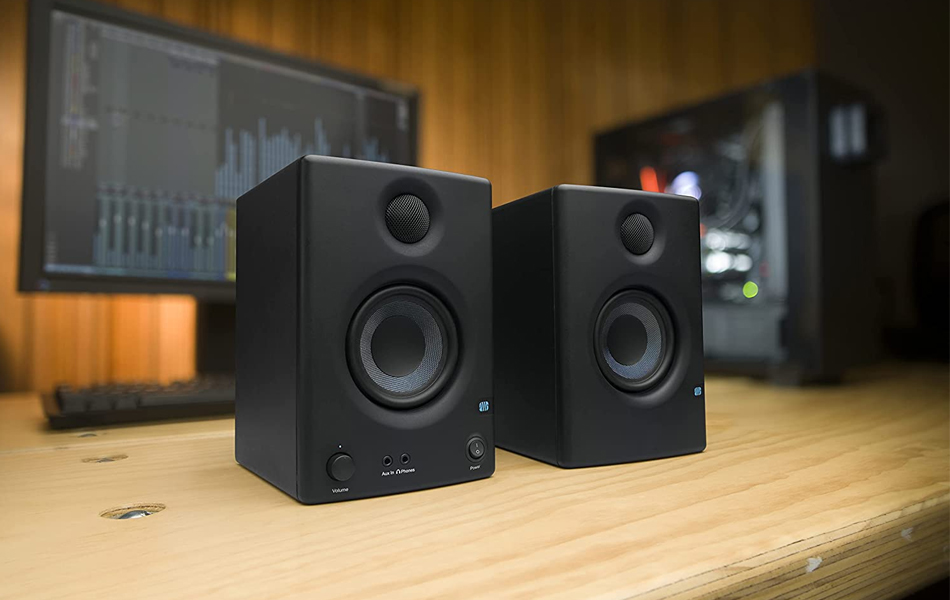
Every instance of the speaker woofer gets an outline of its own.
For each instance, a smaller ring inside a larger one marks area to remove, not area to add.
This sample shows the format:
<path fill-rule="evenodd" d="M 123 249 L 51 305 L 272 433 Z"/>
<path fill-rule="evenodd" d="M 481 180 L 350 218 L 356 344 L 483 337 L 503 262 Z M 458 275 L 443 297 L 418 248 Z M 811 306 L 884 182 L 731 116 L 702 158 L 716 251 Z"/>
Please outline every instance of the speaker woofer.
<path fill-rule="evenodd" d="M 594 348 L 598 363 L 605 377 L 616 387 L 627 392 L 637 392 L 646 390 L 658 383 L 668 371 L 673 356 L 674 342 L 673 326 L 668 312 L 660 300 L 648 293 L 636 290 L 628 290 L 613 296 L 600 311 L 595 328 Z"/>
<path fill-rule="evenodd" d="M 404 409 L 420 406 L 435 397 L 452 374 L 458 354 L 456 329 L 452 318 L 445 306 L 433 295 L 419 288 L 401 285 L 380 290 L 368 298 L 357 311 L 350 325 L 347 337 L 347 359 L 352 376 L 362 391 L 373 400 L 387 407 Z"/>

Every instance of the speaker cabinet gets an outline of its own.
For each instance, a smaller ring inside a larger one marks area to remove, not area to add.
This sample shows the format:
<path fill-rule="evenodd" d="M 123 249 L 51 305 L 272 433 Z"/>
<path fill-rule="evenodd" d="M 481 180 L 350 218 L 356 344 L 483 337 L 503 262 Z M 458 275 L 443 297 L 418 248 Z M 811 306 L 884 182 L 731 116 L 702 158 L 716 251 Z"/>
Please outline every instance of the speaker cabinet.
<path fill-rule="evenodd" d="M 687 197 L 605 188 L 562 185 L 493 209 L 493 260 L 495 280 L 495 362 L 496 438 L 498 446 L 562 467 L 580 467 L 643 460 L 703 451 L 705 444 L 705 424 L 698 201 Z"/>
<path fill-rule="evenodd" d="M 237 215 L 237 306 L 236 461 L 305 504 L 322 503 L 409 491 L 489 477 L 494 472 L 492 378 L 491 188 L 485 179 L 410 167 L 307 155 L 239 198 Z"/>

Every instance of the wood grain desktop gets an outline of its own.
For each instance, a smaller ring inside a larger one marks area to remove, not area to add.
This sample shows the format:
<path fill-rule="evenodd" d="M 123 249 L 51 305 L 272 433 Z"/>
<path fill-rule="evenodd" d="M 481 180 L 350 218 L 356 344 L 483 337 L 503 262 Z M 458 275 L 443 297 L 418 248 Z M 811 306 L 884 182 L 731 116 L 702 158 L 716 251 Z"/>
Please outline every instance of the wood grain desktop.
<path fill-rule="evenodd" d="M 892 598 L 947 576 L 950 497 L 950 414 L 947 367 L 899 365 L 869 370 L 843 386 L 784 390 L 737 377 L 707 379 L 708 449 L 701 454 L 641 463 L 566 471 L 499 450 L 497 473 L 489 480 L 407 494 L 320 506 L 303 506 L 238 466 L 234 461 L 231 419 L 52 433 L 46 431 L 35 395 L 0 398 L 0 598 L 344 597 L 349 598 L 505 597 L 604 598 Z M 143 519 L 116 520 L 99 517 L 102 511 L 140 503 L 161 503 L 167 508 Z M 88 460 L 113 456 L 111 463 Z"/>

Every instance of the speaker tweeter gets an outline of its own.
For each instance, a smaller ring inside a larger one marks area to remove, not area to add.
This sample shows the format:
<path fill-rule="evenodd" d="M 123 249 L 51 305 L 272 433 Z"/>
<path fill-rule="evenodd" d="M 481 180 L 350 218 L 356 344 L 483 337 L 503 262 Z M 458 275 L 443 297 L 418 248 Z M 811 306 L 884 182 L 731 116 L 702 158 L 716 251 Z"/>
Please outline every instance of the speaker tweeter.
<path fill-rule="evenodd" d="M 386 213 L 386 225 L 392 235 L 401 242 L 408 244 L 413 244 L 422 240 L 428 232 L 430 225 L 430 215 L 427 207 L 419 197 L 411 194 L 403 194 L 393 199 L 387 206 Z"/>

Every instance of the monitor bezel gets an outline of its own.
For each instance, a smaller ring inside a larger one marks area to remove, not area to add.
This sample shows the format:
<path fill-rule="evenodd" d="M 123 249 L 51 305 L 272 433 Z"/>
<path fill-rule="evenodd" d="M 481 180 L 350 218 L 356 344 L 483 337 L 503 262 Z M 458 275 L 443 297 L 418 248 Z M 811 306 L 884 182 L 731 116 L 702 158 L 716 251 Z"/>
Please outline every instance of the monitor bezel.
<path fill-rule="evenodd" d="M 28 18 L 25 118 L 18 287 L 19 292 L 44 292 L 128 294 L 185 294 L 208 300 L 234 300 L 235 281 L 218 282 L 125 276 L 78 275 L 49 272 L 45 268 L 44 254 L 45 238 L 47 128 L 52 12 L 56 10 L 150 33 L 281 66 L 404 97 L 408 100 L 410 125 L 410 165 L 418 162 L 419 92 L 408 84 L 363 75 L 218 36 L 208 32 L 178 25 L 159 19 L 86 0 L 30 0 Z"/>

